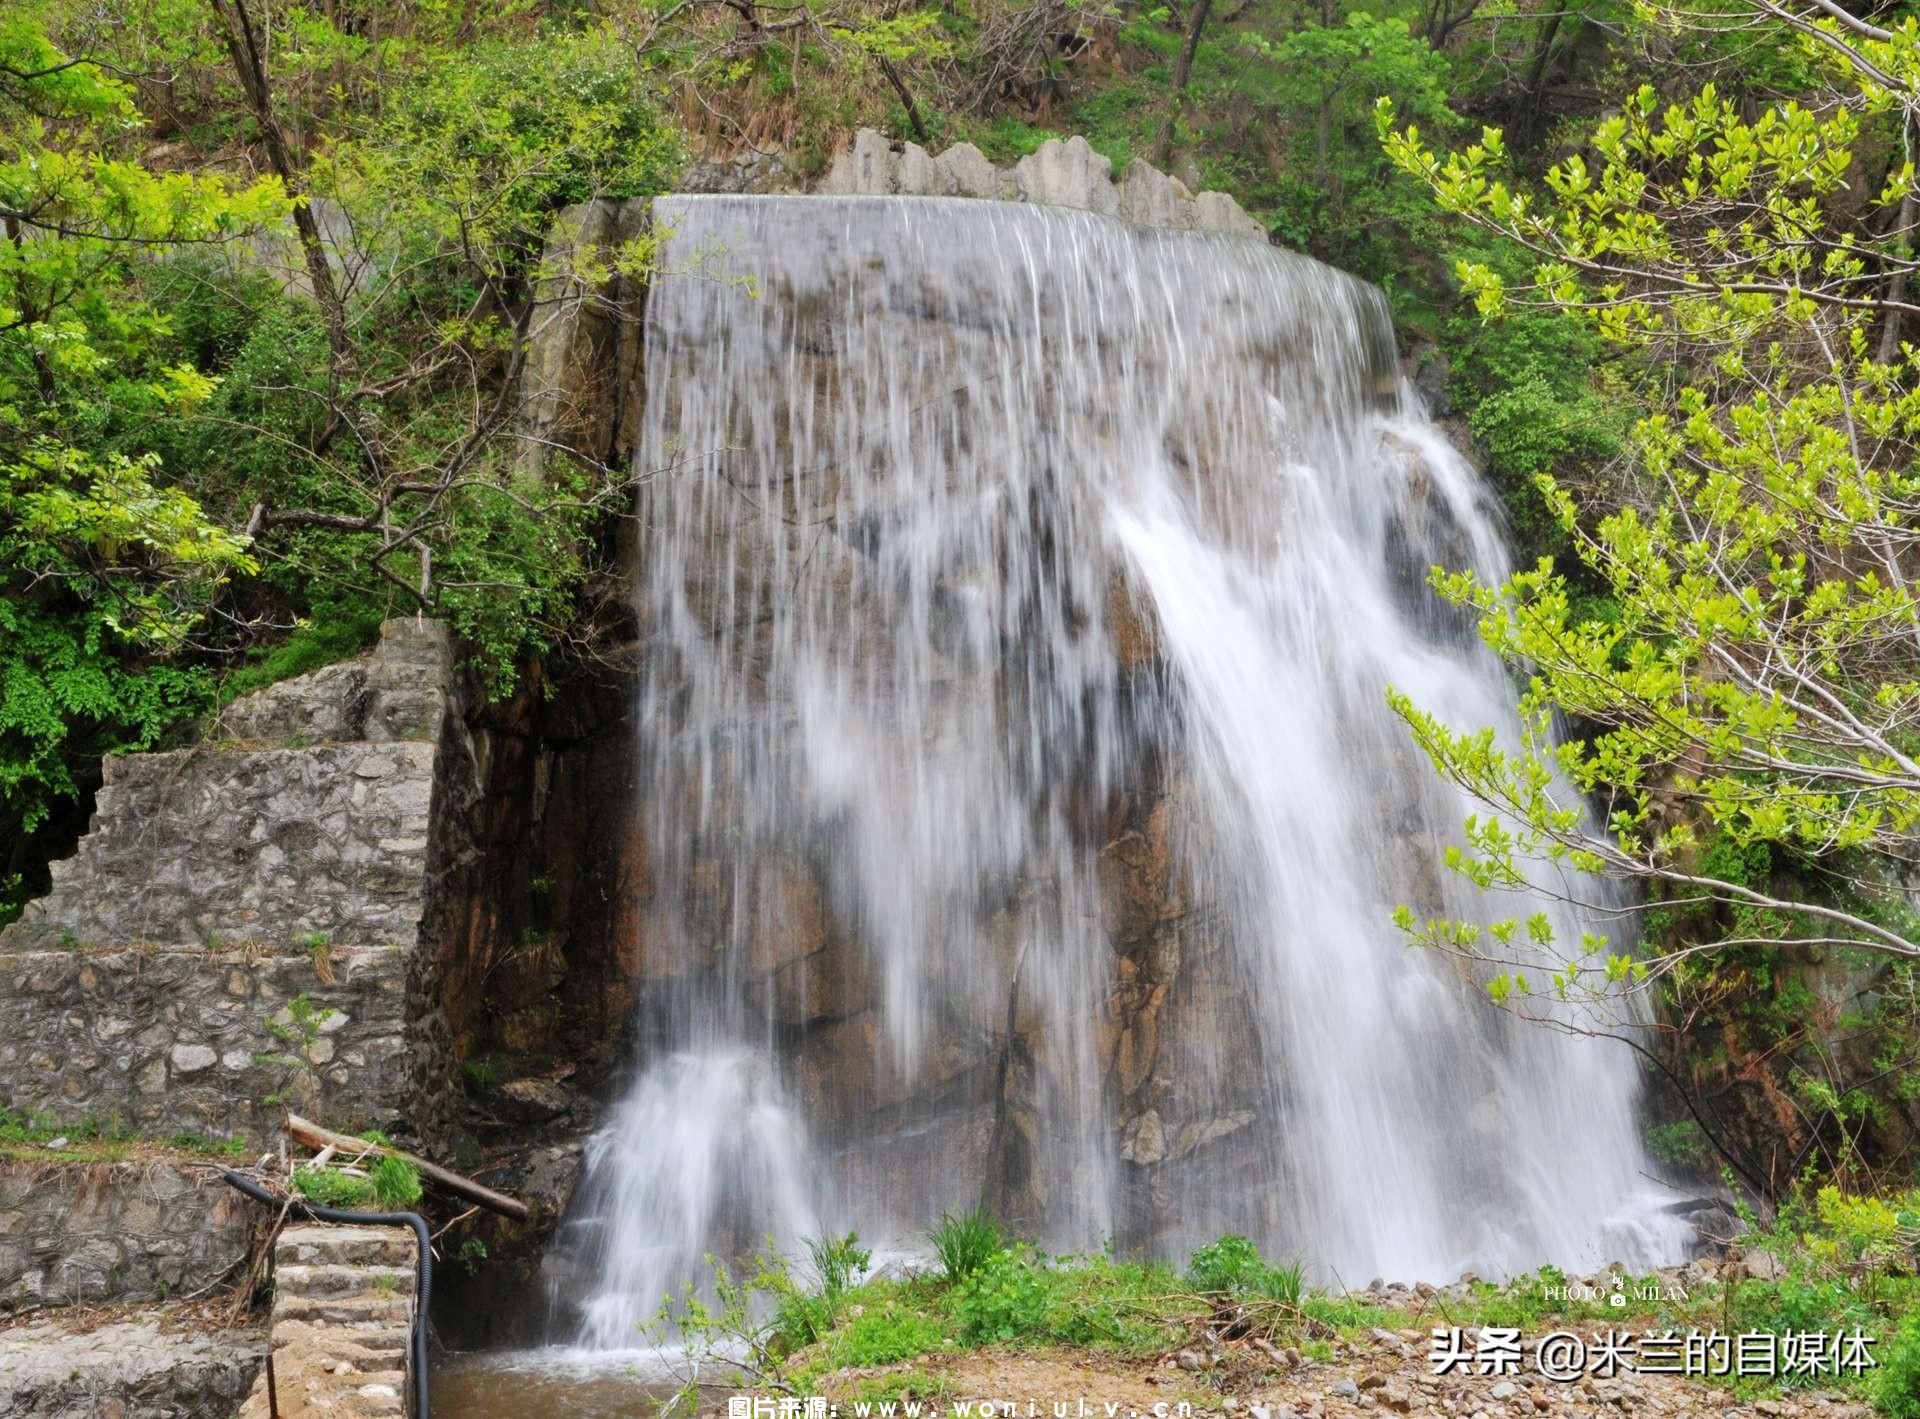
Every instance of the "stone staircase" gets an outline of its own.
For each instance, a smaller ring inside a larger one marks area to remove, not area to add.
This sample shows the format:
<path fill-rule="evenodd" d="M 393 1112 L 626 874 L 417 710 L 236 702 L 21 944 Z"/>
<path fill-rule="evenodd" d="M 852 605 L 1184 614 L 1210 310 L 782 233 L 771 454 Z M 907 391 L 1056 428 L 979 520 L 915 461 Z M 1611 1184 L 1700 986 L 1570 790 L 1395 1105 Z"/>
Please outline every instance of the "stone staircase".
<path fill-rule="evenodd" d="M 278 1411 L 282 1419 L 400 1416 L 407 1413 L 410 1332 L 414 1310 L 417 1244 L 412 1233 L 399 1228 L 312 1224 L 283 1229 L 275 1248 L 271 1341 Z M 242 1409 L 240 1419 L 267 1419 L 269 1408 L 266 1377 L 263 1373 Z"/>

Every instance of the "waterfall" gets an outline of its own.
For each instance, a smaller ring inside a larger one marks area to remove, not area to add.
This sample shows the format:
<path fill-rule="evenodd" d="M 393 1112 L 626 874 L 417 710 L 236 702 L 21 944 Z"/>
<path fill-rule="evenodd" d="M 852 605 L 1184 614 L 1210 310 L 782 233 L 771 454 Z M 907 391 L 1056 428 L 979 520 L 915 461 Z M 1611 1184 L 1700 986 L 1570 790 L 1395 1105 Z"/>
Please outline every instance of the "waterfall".
<path fill-rule="evenodd" d="M 637 704 L 645 875 L 631 943 L 642 1003 L 635 1078 L 594 1142 L 568 1234 L 585 1342 L 616 1348 L 713 1254 L 856 1227 L 868 1243 L 909 1250 L 939 1210 L 981 1199 L 1054 1248 L 1118 1243 L 1173 1255 L 1231 1229 L 1346 1284 L 1674 1259 L 1680 1230 L 1649 1202 L 1630 1051 L 1504 1015 L 1460 964 L 1406 949 L 1389 919 L 1396 904 L 1470 917 L 1489 907 L 1437 866 L 1470 806 L 1434 778 L 1383 700 L 1391 683 L 1456 724 L 1514 726 L 1506 672 L 1423 586 L 1433 563 L 1499 574 L 1507 557 L 1487 491 L 1394 379 L 1391 330 L 1380 292 L 1317 263 L 1241 238 L 1146 231 L 1085 213 L 960 199 L 676 197 L 655 203 L 666 238 L 647 310 L 634 592 L 645 658 Z M 1559 911 L 1563 939 L 1589 925 Z"/>

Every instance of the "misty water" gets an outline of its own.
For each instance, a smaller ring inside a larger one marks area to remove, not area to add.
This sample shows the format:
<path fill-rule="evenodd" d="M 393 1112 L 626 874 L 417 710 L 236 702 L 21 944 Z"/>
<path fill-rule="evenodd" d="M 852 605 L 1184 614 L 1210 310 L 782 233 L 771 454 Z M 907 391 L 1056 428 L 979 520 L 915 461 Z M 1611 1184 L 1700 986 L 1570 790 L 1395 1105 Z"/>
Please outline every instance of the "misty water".
<path fill-rule="evenodd" d="M 1389 920 L 1395 906 L 1481 919 L 1513 907 L 1480 899 L 1438 864 L 1471 806 L 1434 777 L 1384 700 L 1391 684 L 1457 726 L 1513 726 L 1507 674 L 1423 584 L 1434 563 L 1498 574 L 1508 559 L 1488 489 L 1399 385 L 1385 300 L 1367 284 L 1245 238 L 1150 232 L 1080 212 L 944 199 L 671 197 L 655 204 L 669 237 L 647 307 L 639 522 L 632 577 L 645 657 L 635 714 L 648 882 L 633 1077 L 590 1146 L 585 1179 L 551 1265 L 558 1320 L 586 1348 L 624 1349 L 664 1297 L 707 1274 L 706 1256 L 855 1229 L 884 1256 L 912 1252 L 941 1208 L 1002 1201 L 1051 1249 L 1120 1245 L 1172 1257 L 1229 1229 L 1347 1284 L 1676 1260 L 1684 1244 L 1640 1144 L 1631 1051 L 1507 1017 L 1460 964 L 1409 949 Z M 1171 843 L 1152 949 L 1209 964 L 1209 990 L 1176 982 L 1147 1081 L 1128 1096 L 1113 1080 L 1122 968 L 1105 822 L 1150 798 Z M 782 944 L 803 916 L 840 944 L 787 962 Z M 1563 940 L 1593 925 L 1559 913 Z"/>

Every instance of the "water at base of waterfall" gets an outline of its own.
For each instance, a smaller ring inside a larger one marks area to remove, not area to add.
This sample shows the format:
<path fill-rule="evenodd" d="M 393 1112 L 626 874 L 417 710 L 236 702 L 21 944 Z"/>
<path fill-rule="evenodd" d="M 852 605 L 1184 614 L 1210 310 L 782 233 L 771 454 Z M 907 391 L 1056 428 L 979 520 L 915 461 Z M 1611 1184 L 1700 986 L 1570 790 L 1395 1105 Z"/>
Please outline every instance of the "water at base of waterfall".
<path fill-rule="evenodd" d="M 1384 700 L 1390 684 L 1455 725 L 1514 730 L 1507 673 L 1423 586 L 1433 564 L 1498 576 L 1507 558 L 1487 488 L 1398 386 L 1383 297 L 1333 270 L 1242 238 L 1147 232 L 1083 213 L 956 199 L 701 198 L 656 203 L 667 237 L 647 308 L 634 599 L 646 652 L 635 706 L 647 879 L 638 909 L 642 1012 L 635 1077 L 595 1139 L 565 1237 L 567 1308 L 582 1344 L 613 1349 L 719 1257 L 844 1231 L 909 1251 L 940 1210 L 986 1197 L 1054 1248 L 1123 1243 L 1171 1255 L 1229 1229 L 1348 1282 L 1674 1260 L 1687 1229 L 1663 1213 L 1639 1139 L 1631 1051 L 1499 1012 L 1468 968 L 1407 950 L 1389 919 L 1396 905 L 1469 919 L 1500 913 L 1437 866 L 1471 806 L 1435 779 Z M 1562 940 L 1592 924 L 1544 900 Z"/>

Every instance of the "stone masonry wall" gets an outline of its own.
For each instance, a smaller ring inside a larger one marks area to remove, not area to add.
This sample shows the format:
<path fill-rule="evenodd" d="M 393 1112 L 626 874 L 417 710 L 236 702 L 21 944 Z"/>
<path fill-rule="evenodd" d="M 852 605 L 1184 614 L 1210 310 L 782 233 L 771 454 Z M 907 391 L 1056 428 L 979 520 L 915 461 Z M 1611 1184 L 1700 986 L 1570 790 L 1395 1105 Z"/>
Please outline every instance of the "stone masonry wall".
<path fill-rule="evenodd" d="M 42 1306 L 178 1296 L 214 1285 L 247 1255 L 247 1223 L 243 1202 L 217 1178 L 212 1168 L 165 1161 L 135 1161 L 93 1164 L 55 1159 L 42 1163 L 0 1159 L 0 1313 Z"/>
<path fill-rule="evenodd" d="M 6 1001 L 7 1027 L 0 1035 L 0 1105 L 69 1125 L 85 1120 L 120 1123 L 152 1137 L 185 1131 L 264 1142 L 277 1127 L 282 1102 L 344 1127 L 391 1126 L 399 1111 L 407 1050 L 404 953 L 382 947 L 332 950 L 324 961 L 309 953 L 264 955 L 179 949 L 109 951 L 48 951 L 0 956 L 0 997 Z M 288 1004 L 303 995 L 313 1007 L 312 1038 L 296 1025 Z"/>
<path fill-rule="evenodd" d="M 450 675 L 446 633 L 427 621 L 389 621 L 376 650 L 234 701 L 192 749 L 109 760 L 90 831 L 72 858 L 53 866 L 53 889 L 0 934 L 0 1106 L 68 1124 L 116 1121 L 152 1138 L 188 1130 L 265 1141 L 284 1103 L 339 1126 L 389 1126 L 406 1118 L 415 1076 L 405 983 L 428 910 L 430 830 Z"/>
<path fill-rule="evenodd" d="M 318 931 L 333 945 L 414 945 L 421 921 L 436 743 L 442 713 L 445 645 L 436 627 L 390 622 L 379 648 L 367 657 L 285 682 L 229 705 L 215 731 L 234 736 L 185 750 L 108 759 L 91 829 L 73 858 L 52 864 L 53 890 L 0 935 L 0 952 L 81 946 L 249 944 L 257 949 L 293 946 Z"/>
<path fill-rule="evenodd" d="M 33 905 L 0 941 L 11 950 L 148 944 L 289 946 L 319 931 L 333 944 L 411 945 L 419 925 L 434 752 L 432 743 L 342 743 L 295 749 L 240 750 L 203 747 L 107 760 L 93 828 L 73 858 L 52 864 L 53 892 Z"/>
<path fill-rule="evenodd" d="M 209 1328 L 204 1311 L 184 1306 L 154 1306 L 135 1316 L 101 1319 L 97 1313 L 66 1317 L 49 1315 L 0 1331 L 0 1413 L 14 1419 L 173 1419 L 232 1414 L 263 1365 L 264 1336 L 244 1326 Z"/>

